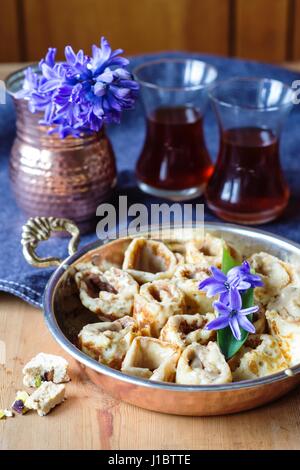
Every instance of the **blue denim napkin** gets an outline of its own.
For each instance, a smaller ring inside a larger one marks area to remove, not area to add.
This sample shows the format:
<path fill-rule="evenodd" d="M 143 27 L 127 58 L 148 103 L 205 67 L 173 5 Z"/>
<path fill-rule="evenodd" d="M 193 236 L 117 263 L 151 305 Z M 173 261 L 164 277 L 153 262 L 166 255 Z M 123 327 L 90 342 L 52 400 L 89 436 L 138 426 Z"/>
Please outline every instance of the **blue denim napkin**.
<path fill-rule="evenodd" d="M 0 290 L 11 293 L 36 306 L 41 306 L 44 289 L 53 269 L 39 269 L 29 266 L 23 258 L 20 241 L 22 225 L 26 222 L 26 218 L 16 205 L 15 201 L 10 189 L 8 174 L 8 167 L 9 155 L 15 132 L 15 118 L 13 105 L 11 100 L 8 96 L 6 105 L 0 105 Z M 156 198 L 147 196 L 137 189 L 133 173 L 135 163 L 141 149 L 145 132 L 143 115 L 141 104 L 137 103 L 135 110 L 124 113 L 122 125 L 110 127 L 108 132 L 115 151 L 118 169 L 118 187 L 111 201 L 116 204 L 120 195 L 127 195 L 129 204 L 138 201 L 149 205 L 153 202 L 161 202 Z M 281 218 L 262 227 L 270 232 L 287 237 L 300 243 L 300 186 L 299 182 L 300 164 L 300 106 L 295 106 L 286 124 L 282 139 L 282 162 L 292 193 L 289 206 Z M 217 67 L 220 79 L 239 76 L 265 77 L 278 79 L 288 84 L 300 78 L 299 74 L 266 64 L 212 56 L 207 55 L 179 53 L 165 53 L 134 57 L 130 60 L 132 68 L 145 61 L 165 57 L 192 57 L 207 61 Z M 214 160 L 218 147 L 218 136 L 215 119 L 210 108 L 207 114 L 205 127 L 207 143 L 211 154 Z M 67 257 L 67 247 L 68 239 L 55 238 L 48 241 L 41 246 L 41 254 L 54 254 L 62 258 Z M 96 232 L 82 236 L 81 246 L 90 242 L 96 240 Z M 205 220 L 217 220 L 206 208 L 205 213 Z M 201 199 L 194 202 L 203 203 Z"/>

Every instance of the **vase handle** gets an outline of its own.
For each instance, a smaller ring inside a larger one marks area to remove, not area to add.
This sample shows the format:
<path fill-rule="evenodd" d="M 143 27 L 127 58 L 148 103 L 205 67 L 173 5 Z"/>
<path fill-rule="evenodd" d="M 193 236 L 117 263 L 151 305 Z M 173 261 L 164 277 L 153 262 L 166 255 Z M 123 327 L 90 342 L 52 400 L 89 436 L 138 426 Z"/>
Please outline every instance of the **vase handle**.
<path fill-rule="evenodd" d="M 72 237 L 68 246 L 68 251 L 70 255 L 74 254 L 77 250 L 80 238 L 80 231 L 73 221 L 64 218 L 48 217 L 35 217 L 29 219 L 25 225 L 23 226 L 21 243 L 23 247 L 23 254 L 27 262 L 33 266 L 42 268 L 52 266 L 57 266 L 61 264 L 62 260 L 56 257 L 52 257 L 42 258 L 36 255 L 35 251 L 39 242 L 49 240 L 52 231 L 67 231 Z"/>

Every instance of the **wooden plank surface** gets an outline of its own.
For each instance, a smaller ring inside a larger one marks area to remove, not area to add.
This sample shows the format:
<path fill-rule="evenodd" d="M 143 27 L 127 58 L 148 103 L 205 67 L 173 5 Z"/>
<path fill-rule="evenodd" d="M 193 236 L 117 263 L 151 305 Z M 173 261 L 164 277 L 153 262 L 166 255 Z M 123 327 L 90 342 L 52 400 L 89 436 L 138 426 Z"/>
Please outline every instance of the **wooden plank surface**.
<path fill-rule="evenodd" d="M 281 62 L 287 59 L 289 16 L 289 0 L 236 0 L 235 5 L 235 10 L 234 55 L 244 58 L 272 62 Z"/>
<path fill-rule="evenodd" d="M 61 59 L 64 45 L 70 43 L 77 49 L 81 47 L 89 51 L 91 43 L 98 42 L 101 35 L 106 35 L 114 47 L 122 46 L 128 54 L 143 53 L 166 50 L 185 50 L 230 55 L 274 62 L 300 58 L 300 0 L 142 0 L 84 0 L 37 0 L 1 0 L 0 13 L 0 62 L 22 60 L 34 61 L 40 59 L 50 45 L 59 47 Z"/>
<path fill-rule="evenodd" d="M 67 384 L 67 401 L 58 407 L 48 416 L 42 418 L 33 413 L 0 421 L 0 449 L 154 449 L 160 450 L 173 449 L 300 449 L 300 394 L 298 389 L 278 401 L 259 409 L 230 416 L 198 418 L 193 418 L 169 416 L 143 410 L 127 404 L 118 402 L 100 391 L 90 382 L 77 364 L 56 343 L 46 328 L 41 311 L 12 296 L 0 293 L 0 341 L 5 342 L 6 359 L 0 367 L 0 408 L 7 407 L 11 404 L 18 389 L 22 389 L 22 368 L 25 363 L 40 351 L 62 355 L 70 362 L 71 383 Z M 21 64 L 0 66 L 0 79 L 13 70 L 19 68 Z M 285 64 L 300 71 L 300 64 Z"/>
<path fill-rule="evenodd" d="M 76 49 L 82 48 L 89 52 L 92 43 L 98 43 L 101 36 L 105 35 L 115 48 L 122 47 L 128 54 L 143 53 L 174 49 L 185 49 L 193 51 L 203 51 L 222 54 L 228 54 L 228 34 L 229 0 L 202 0 L 198 2 L 191 0 L 131 0 L 127 1 L 121 0 L 85 0 L 83 9 L 83 0 L 23 0 L 25 37 L 26 41 L 25 47 L 28 61 L 36 60 L 41 58 L 49 46 L 58 47 L 62 56 L 61 52 L 66 44 L 70 44 Z"/>
<path fill-rule="evenodd" d="M 259 409 L 230 416 L 197 418 L 170 416 L 147 411 L 114 400 L 96 388 L 86 377 L 80 368 L 53 340 L 44 323 L 42 312 L 9 295 L 0 294 L 0 339 L 6 343 L 6 363 L 0 367 L 0 407 L 10 406 L 18 389 L 22 389 L 22 368 L 25 362 L 41 351 L 63 355 L 70 363 L 71 383 L 67 384 L 67 401 L 58 407 L 48 416 L 41 418 L 35 413 L 0 421 L 0 449 L 114 449 L 243 449 L 300 449 L 300 394 L 298 389 L 279 401 Z"/>
<path fill-rule="evenodd" d="M 17 10 L 17 0 L 1 0 L 0 9 L 0 62 L 10 62 L 17 61 L 22 59 L 20 49 L 19 32 Z"/>

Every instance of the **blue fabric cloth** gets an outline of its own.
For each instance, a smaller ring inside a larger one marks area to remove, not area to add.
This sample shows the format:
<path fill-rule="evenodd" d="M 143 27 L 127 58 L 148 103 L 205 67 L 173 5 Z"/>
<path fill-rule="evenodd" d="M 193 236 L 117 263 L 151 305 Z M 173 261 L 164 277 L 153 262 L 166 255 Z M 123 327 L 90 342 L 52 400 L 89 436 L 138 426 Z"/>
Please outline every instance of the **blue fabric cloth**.
<path fill-rule="evenodd" d="M 12 102 L 8 96 L 6 105 L 0 105 L 0 290 L 12 293 L 35 305 L 40 306 L 44 289 L 53 269 L 37 269 L 29 266 L 23 258 L 20 241 L 22 225 L 26 222 L 26 218 L 17 206 L 10 189 L 8 174 L 8 167 L 9 155 L 15 132 L 15 116 Z M 112 200 L 116 202 L 119 194 L 128 195 L 128 203 L 140 201 L 148 205 L 159 200 L 144 194 L 137 189 L 133 173 L 136 161 L 142 146 L 145 131 L 143 113 L 139 102 L 135 110 L 124 113 L 122 125 L 110 127 L 108 132 L 115 151 L 118 169 L 118 186 Z M 300 106 L 295 106 L 286 124 L 282 139 L 282 162 L 291 190 L 291 199 L 287 209 L 281 218 L 262 227 L 270 232 L 287 237 L 300 243 L 300 187 L 299 183 L 300 163 Z M 132 57 L 132 68 L 146 60 L 163 57 L 192 57 L 202 59 L 216 66 L 219 72 L 219 79 L 240 76 L 265 77 L 278 79 L 290 85 L 293 80 L 300 78 L 299 74 L 277 67 L 259 63 L 199 54 L 171 53 Z M 218 136 L 215 119 L 211 110 L 208 110 L 205 127 L 207 143 L 211 154 L 214 160 L 218 147 Z M 41 248 L 43 254 L 54 254 L 62 258 L 66 258 L 68 239 L 55 238 L 45 242 Z M 81 237 L 81 246 L 95 240 L 96 236 L 95 232 Z M 205 214 L 205 220 L 217 220 L 207 208 Z M 201 199 L 195 202 L 205 202 Z"/>

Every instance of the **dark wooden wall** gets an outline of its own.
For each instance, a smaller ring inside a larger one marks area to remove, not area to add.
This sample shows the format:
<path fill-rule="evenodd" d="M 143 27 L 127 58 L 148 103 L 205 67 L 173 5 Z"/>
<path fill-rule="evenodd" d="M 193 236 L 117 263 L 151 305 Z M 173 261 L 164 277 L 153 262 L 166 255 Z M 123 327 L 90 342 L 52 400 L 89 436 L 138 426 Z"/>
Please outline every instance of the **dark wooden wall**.
<path fill-rule="evenodd" d="M 205 52 L 275 62 L 280 62 L 288 60 L 300 60 L 300 0 L 0 0 L 0 62 L 27 61 L 34 61 L 41 58 L 49 46 L 59 47 L 61 58 L 64 45 L 71 44 L 75 49 L 82 48 L 88 51 L 92 43 L 98 43 L 100 35 L 106 35 L 114 48 L 121 47 L 125 49 L 126 54 L 132 54 L 168 50 L 181 50 Z"/>

